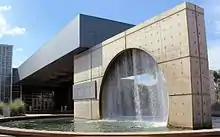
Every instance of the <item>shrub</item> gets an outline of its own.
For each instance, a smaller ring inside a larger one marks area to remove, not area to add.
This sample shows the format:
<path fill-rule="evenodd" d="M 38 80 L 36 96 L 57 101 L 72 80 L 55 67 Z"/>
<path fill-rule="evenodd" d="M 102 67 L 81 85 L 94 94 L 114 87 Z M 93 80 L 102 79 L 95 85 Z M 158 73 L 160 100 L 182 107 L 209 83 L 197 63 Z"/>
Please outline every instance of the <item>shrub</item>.
<path fill-rule="evenodd" d="M 24 113 L 25 104 L 24 103 L 21 99 L 15 99 L 15 100 L 9 103 L 8 106 L 11 111 L 11 115 L 13 116 L 14 115 L 22 115 L 20 114 Z"/>
<path fill-rule="evenodd" d="M 0 109 L 2 109 L 5 105 L 5 103 L 4 102 L 0 102 Z"/>
<path fill-rule="evenodd" d="M 7 105 L 3 102 L 0 102 L 0 114 L 2 114 L 2 109 Z"/>
<path fill-rule="evenodd" d="M 14 99 L 16 100 L 7 103 L 3 102 L 0 102 L 0 114 L 3 114 L 3 108 L 9 108 L 11 113 L 11 116 L 16 116 L 24 114 L 25 107 L 25 103 L 20 99 Z"/>

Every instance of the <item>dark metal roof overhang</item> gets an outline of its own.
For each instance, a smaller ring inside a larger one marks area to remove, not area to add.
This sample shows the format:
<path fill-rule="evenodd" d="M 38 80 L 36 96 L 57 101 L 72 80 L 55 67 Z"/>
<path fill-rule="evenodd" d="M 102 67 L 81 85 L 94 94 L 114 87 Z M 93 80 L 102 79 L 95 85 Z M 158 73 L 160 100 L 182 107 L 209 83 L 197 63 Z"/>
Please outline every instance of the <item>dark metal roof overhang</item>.
<path fill-rule="evenodd" d="M 71 52 L 60 58 L 54 62 L 41 69 L 29 76 L 17 82 L 20 83 L 23 85 L 29 86 L 44 87 L 58 87 L 63 85 L 64 84 L 72 84 L 73 82 L 73 56 L 88 49 L 89 48 L 81 48 Z"/>
<path fill-rule="evenodd" d="M 67 83 L 73 83 L 73 56 L 90 48 L 113 36 L 126 30 L 134 26 L 134 25 L 119 22 L 101 18 L 84 15 L 80 14 L 74 19 L 57 34 L 54 38 L 49 41 L 44 45 L 20 66 L 18 68 L 19 80 L 18 82 L 24 85 L 31 85 L 48 87 L 55 87 Z"/>

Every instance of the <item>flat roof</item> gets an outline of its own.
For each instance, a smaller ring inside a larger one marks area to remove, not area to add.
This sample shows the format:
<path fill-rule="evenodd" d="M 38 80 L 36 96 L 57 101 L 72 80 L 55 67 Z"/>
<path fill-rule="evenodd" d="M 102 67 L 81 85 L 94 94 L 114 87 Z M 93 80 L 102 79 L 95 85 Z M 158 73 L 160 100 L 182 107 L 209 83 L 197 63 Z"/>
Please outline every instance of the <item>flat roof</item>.
<path fill-rule="evenodd" d="M 20 81 L 22 81 L 28 78 L 34 81 L 42 79 L 49 80 L 50 75 L 55 75 L 59 73 L 65 72 L 67 74 L 72 72 L 74 70 L 69 66 L 73 65 L 73 61 L 71 62 L 73 54 L 77 54 L 90 48 L 113 36 L 126 30 L 134 26 L 134 25 L 97 17 L 81 14 L 79 14 L 51 39 L 47 42 L 41 47 L 29 58 L 22 64 L 18 68 L 19 77 Z"/>

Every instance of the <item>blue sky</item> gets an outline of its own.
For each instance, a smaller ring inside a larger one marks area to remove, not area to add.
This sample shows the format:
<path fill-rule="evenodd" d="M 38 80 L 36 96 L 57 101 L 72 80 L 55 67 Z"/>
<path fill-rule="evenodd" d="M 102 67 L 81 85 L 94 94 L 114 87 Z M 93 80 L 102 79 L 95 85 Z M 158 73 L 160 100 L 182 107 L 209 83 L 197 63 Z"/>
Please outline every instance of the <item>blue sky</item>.
<path fill-rule="evenodd" d="M 0 0 L 0 43 L 10 44 L 14 45 L 14 49 L 13 66 L 18 66 L 34 53 L 37 49 L 45 43 L 51 38 L 72 19 L 79 13 L 88 14 L 134 24 L 138 24 L 150 18 L 183 2 L 183 0 L 135 0 Z M 210 68 L 213 69 L 220 69 L 220 58 L 216 55 L 220 54 L 220 0 L 190 0 L 190 1 L 203 7 L 205 10 L 206 27 L 208 47 Z"/>

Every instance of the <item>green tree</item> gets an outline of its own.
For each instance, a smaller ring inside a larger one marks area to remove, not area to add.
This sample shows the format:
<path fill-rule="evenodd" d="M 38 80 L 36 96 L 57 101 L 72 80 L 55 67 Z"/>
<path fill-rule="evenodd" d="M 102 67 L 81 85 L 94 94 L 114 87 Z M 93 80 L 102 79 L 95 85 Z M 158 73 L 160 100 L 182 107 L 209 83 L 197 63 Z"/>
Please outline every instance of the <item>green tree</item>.
<path fill-rule="evenodd" d="M 214 78 L 214 82 L 217 83 L 220 78 L 220 72 L 218 71 L 214 71 L 213 74 Z"/>
<path fill-rule="evenodd" d="M 218 104 L 220 97 L 220 71 L 218 70 L 219 71 L 214 71 L 213 73 L 214 79 L 215 85 L 216 83 L 216 90 L 215 88 L 216 92 L 216 99 Z"/>

